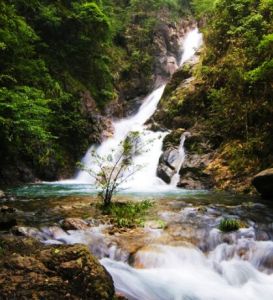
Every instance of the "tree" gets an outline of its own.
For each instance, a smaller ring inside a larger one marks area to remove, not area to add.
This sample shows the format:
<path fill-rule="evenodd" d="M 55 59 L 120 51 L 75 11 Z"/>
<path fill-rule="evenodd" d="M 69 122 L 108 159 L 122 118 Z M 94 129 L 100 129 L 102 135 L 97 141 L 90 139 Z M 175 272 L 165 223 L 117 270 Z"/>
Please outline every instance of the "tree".
<path fill-rule="evenodd" d="M 89 173 L 90 176 L 95 179 L 94 183 L 99 190 L 98 194 L 101 198 L 104 206 L 110 206 L 113 195 L 121 189 L 122 185 L 128 181 L 134 174 L 142 169 L 143 165 L 134 164 L 133 159 L 135 156 L 147 151 L 146 145 L 151 141 L 147 141 L 144 146 L 139 137 L 139 132 L 136 131 L 128 133 L 130 134 L 119 144 L 118 149 L 111 149 L 111 153 L 106 156 L 99 155 L 95 150 L 91 151 L 92 161 L 92 168 L 87 168 L 80 163 L 80 168 Z"/>

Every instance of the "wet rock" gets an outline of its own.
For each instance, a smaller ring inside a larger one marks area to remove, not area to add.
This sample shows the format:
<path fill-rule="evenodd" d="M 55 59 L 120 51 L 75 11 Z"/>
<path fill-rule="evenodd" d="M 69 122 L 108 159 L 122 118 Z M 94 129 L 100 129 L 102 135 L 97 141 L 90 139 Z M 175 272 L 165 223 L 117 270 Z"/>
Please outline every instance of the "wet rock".
<path fill-rule="evenodd" d="M 16 214 L 16 209 L 13 208 L 8 206 L 2 205 L 4 206 L 0 206 L 0 230 L 5 231 L 10 230 L 13 226 L 17 225 Z"/>
<path fill-rule="evenodd" d="M 0 192 L 0 199 L 5 198 L 5 194 L 1 189 Z"/>
<path fill-rule="evenodd" d="M 211 145 L 210 145 L 205 137 L 199 134 L 192 134 L 186 138 L 184 145 L 185 149 L 188 153 L 195 154 L 200 154 L 198 155 L 209 153 L 211 152 Z"/>
<path fill-rule="evenodd" d="M 163 142 L 163 149 L 165 149 L 159 160 L 159 164 L 157 170 L 157 176 L 167 183 L 170 183 L 173 176 L 177 171 L 180 165 L 181 161 L 181 155 L 179 151 L 179 146 L 181 141 L 181 137 L 184 135 L 188 136 L 189 134 L 182 128 L 178 128 L 180 129 L 175 130 L 165 137 L 164 141 Z"/>
<path fill-rule="evenodd" d="M 163 153 L 160 158 L 159 163 L 157 170 L 157 176 L 163 180 L 165 182 L 169 184 L 171 181 L 172 176 L 175 174 L 175 169 L 172 165 L 174 159 L 178 157 L 178 151 L 175 149 L 171 149 L 168 151 Z"/>
<path fill-rule="evenodd" d="M 184 33 L 181 32 L 181 35 L 178 31 L 178 27 L 176 27 L 171 24 L 166 24 L 162 23 L 156 28 L 154 40 L 155 46 L 156 51 L 155 52 L 156 57 L 155 70 L 156 75 L 161 77 L 166 78 L 173 74 L 178 67 L 179 54 L 180 50 L 180 46 L 179 42 Z"/>
<path fill-rule="evenodd" d="M 15 213 L 16 211 L 16 209 L 15 208 L 4 205 L 2 206 L 0 206 L 0 213 L 6 214 Z"/>
<path fill-rule="evenodd" d="M 115 299 L 116 300 L 129 300 L 127 298 L 120 294 L 116 294 Z"/>
<path fill-rule="evenodd" d="M 14 235 L 19 236 L 27 237 L 31 237 L 39 239 L 41 239 L 41 231 L 40 233 L 39 229 L 33 227 L 19 226 L 14 226 L 11 231 Z"/>
<path fill-rule="evenodd" d="M 211 174 L 208 170 L 209 165 L 213 159 L 214 152 L 211 148 L 211 146 L 207 141 L 206 137 L 200 132 L 193 130 L 193 134 L 188 135 L 184 143 L 184 146 L 186 154 L 185 159 L 179 172 L 180 176 L 180 180 L 178 184 L 178 187 L 189 189 L 211 189 L 214 185 L 213 178 Z"/>
<path fill-rule="evenodd" d="M 170 148 L 175 148 L 179 146 L 181 139 L 182 134 L 186 133 L 184 128 L 178 128 L 174 130 L 173 130 L 167 135 L 166 136 L 163 141 L 163 149 L 164 151 L 169 149 Z"/>
<path fill-rule="evenodd" d="M 88 251 L 87 247 L 83 245 L 55 246 L 44 246 L 32 239 L 15 237 L 3 237 L 0 239 L 2 252 L 4 255 L 0 256 L 0 292 L 2 299 L 103 299 L 114 299 L 114 288 L 112 278 L 104 268 L 92 254 Z"/>
<path fill-rule="evenodd" d="M 252 183 L 259 193 L 265 198 L 273 198 L 273 168 L 271 168 L 263 171 L 254 176 Z"/>
<path fill-rule="evenodd" d="M 85 221 L 79 218 L 67 218 L 65 219 L 64 219 L 61 225 L 64 230 L 84 230 L 90 228 L 90 225 Z"/>

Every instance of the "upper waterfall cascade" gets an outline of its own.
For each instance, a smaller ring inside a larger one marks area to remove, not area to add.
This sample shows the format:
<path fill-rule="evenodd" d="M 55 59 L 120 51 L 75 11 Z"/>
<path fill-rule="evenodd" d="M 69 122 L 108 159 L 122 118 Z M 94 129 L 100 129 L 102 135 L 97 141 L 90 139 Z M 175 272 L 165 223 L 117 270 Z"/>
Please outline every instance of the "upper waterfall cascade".
<path fill-rule="evenodd" d="M 106 157 L 111 153 L 118 150 L 120 144 L 131 131 L 139 131 L 142 143 L 144 144 L 148 141 L 153 141 L 149 147 L 149 150 L 139 155 L 134 158 L 134 163 L 141 163 L 144 167 L 126 183 L 126 188 L 133 189 L 154 189 L 155 186 L 163 188 L 167 186 L 161 179 L 156 176 L 156 171 L 159 159 L 162 152 L 162 145 L 164 137 L 168 134 L 168 132 L 156 131 L 158 132 L 151 131 L 146 129 L 145 122 L 155 113 L 158 104 L 163 94 L 166 84 L 165 83 L 151 92 L 144 100 L 137 113 L 133 116 L 113 122 L 114 132 L 113 136 L 107 139 L 99 146 L 92 145 L 82 160 L 82 162 L 86 168 L 92 168 L 92 170 L 98 170 L 98 167 L 92 160 L 91 154 L 94 150 L 100 157 Z M 181 66 L 187 61 L 193 57 L 196 51 L 200 46 L 202 42 L 202 35 L 196 28 L 188 32 L 181 44 L 183 54 L 182 54 L 179 66 Z M 94 183 L 94 179 L 85 171 L 79 171 L 75 178 L 76 183 Z"/>

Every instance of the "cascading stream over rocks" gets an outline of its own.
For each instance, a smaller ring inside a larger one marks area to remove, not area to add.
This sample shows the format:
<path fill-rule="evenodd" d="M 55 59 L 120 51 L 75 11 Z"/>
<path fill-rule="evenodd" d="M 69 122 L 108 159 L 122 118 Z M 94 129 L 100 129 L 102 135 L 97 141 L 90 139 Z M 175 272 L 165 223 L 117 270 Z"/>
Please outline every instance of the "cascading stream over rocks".
<path fill-rule="evenodd" d="M 169 133 L 167 132 L 159 131 L 155 132 L 147 129 L 145 124 L 155 112 L 158 104 L 163 94 L 166 84 L 166 82 L 160 86 L 155 88 L 144 100 L 137 113 L 133 116 L 113 122 L 114 132 L 113 136 L 107 139 L 99 146 L 92 145 L 81 162 L 85 165 L 85 168 L 99 171 L 99 167 L 92 160 L 91 153 L 95 151 L 100 157 L 106 157 L 114 151 L 119 152 L 119 146 L 132 131 L 138 131 L 140 134 L 141 143 L 146 144 L 150 141 L 149 149 L 142 154 L 134 157 L 133 163 L 144 165 L 142 169 L 126 182 L 125 187 L 134 190 L 154 190 L 155 187 L 161 189 L 171 188 L 167 184 L 160 179 L 156 174 L 159 158 L 162 152 L 162 145 L 164 137 Z M 197 27 L 187 33 L 182 43 L 181 48 L 183 53 L 178 64 L 179 68 L 187 61 L 192 58 L 202 42 L 202 36 Z M 75 183 L 94 183 L 94 179 L 85 171 L 79 171 L 75 178 Z"/>

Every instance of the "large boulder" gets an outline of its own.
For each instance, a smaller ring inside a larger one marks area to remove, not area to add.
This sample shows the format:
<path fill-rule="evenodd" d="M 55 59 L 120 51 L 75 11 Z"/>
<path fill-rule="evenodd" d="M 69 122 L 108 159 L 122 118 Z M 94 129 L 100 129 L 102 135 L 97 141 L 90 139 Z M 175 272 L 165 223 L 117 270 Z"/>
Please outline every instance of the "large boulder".
<path fill-rule="evenodd" d="M 0 207 L 0 231 L 7 231 L 17 224 L 17 218 L 16 209 L 13 208 L 5 205 L 1 206 Z"/>
<path fill-rule="evenodd" d="M 86 299 L 115 299 L 113 282 L 111 277 L 101 264 L 98 261 L 88 250 L 86 246 L 78 244 L 74 245 L 43 246 L 38 242 L 29 238 L 13 237 L 2 237 L 0 240 L 1 249 L 0 258 L 0 291 L 1 299 Z"/>
<path fill-rule="evenodd" d="M 178 187 L 189 189 L 211 189 L 213 186 L 213 180 L 208 171 L 207 172 L 207 168 L 212 158 L 212 154 L 199 154 L 188 152 L 185 159 L 179 172 L 180 176 L 180 180 L 178 184 Z"/>
<path fill-rule="evenodd" d="M 164 163 L 160 163 L 158 166 L 157 171 L 157 176 L 162 179 L 165 183 L 169 184 L 171 181 L 172 176 L 175 174 L 175 170 L 174 170 Z"/>
<path fill-rule="evenodd" d="M 259 193 L 265 198 L 273 198 L 273 168 L 271 168 L 263 171 L 254 176 L 252 183 Z"/>
<path fill-rule="evenodd" d="M 90 227 L 90 226 L 87 222 L 82 219 L 78 218 L 67 218 L 65 219 L 64 219 L 61 225 L 64 230 L 82 230 L 89 229 Z"/>
<path fill-rule="evenodd" d="M 176 173 L 176 167 L 179 162 L 179 153 L 178 149 L 174 148 L 171 148 L 164 151 L 159 160 L 159 164 L 157 170 L 157 176 L 163 180 L 165 182 L 169 184 L 171 181 L 172 176 Z"/>

